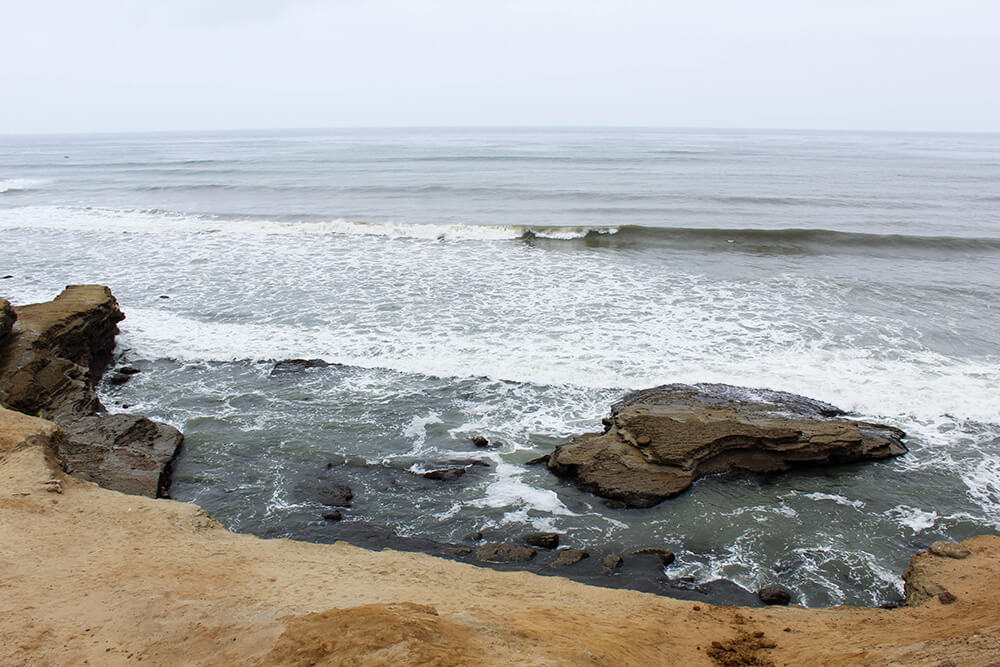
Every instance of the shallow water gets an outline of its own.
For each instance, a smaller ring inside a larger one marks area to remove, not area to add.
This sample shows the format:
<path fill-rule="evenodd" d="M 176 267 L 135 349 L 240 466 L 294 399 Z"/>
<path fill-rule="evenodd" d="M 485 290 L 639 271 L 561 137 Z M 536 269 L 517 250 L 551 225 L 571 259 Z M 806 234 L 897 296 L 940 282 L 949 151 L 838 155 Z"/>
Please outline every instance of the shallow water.
<path fill-rule="evenodd" d="M 945 135 L 596 131 L 449 131 L 0 138 L 0 240 L 0 294 L 17 303 L 50 299 L 67 283 L 110 284 L 127 316 L 118 342 L 122 357 L 145 371 L 124 387 L 102 387 L 105 403 L 174 423 L 188 436 L 171 494 L 198 503 L 235 530 L 329 540 L 345 525 L 326 522 L 304 488 L 308 480 L 335 479 L 352 486 L 356 498 L 344 521 L 387 527 L 402 535 L 459 543 L 476 531 L 507 540 L 534 529 L 563 531 L 566 544 L 606 552 L 663 544 L 679 554 L 666 575 L 701 582 L 724 576 L 752 590 L 772 580 L 790 585 L 806 605 L 897 601 L 908 556 L 933 541 L 1000 531 L 1000 213 L 1000 136 Z M 598 430 L 611 402 L 633 389 L 671 382 L 705 381 L 775 388 L 811 396 L 907 430 L 910 453 L 894 461 L 768 476 L 735 475 L 701 480 L 686 494 L 647 510 L 614 510 L 526 462 L 580 431 Z M 414 474 L 444 461 L 475 458 L 487 462 L 453 482 L 426 480 Z M 342 365 L 271 377 L 276 359 L 319 358 Z M 469 439 L 479 433 L 502 446 L 477 450 Z"/>

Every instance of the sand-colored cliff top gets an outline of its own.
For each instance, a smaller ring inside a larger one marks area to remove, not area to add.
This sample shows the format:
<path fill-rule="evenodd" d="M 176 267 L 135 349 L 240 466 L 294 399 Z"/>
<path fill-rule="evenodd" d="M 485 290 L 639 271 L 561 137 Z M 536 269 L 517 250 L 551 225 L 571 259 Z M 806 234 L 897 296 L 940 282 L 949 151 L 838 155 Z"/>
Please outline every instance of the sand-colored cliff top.
<path fill-rule="evenodd" d="M 961 560 L 922 554 L 915 559 L 916 578 L 924 588 L 944 587 L 957 599 L 947 605 L 935 596 L 924 605 L 891 610 L 844 608 L 825 609 L 716 607 L 628 591 L 596 588 L 553 577 L 499 572 L 412 553 L 372 552 L 342 544 L 327 546 L 231 534 L 194 505 L 121 494 L 62 474 L 48 450 L 55 428 L 45 422 L 0 409 L 0 543 L 0 664 L 279 664 L 422 664 L 445 665 L 506 664 L 643 665 L 781 664 L 879 665 L 1000 664 L 1000 537 L 984 536 L 966 542 L 973 555 Z M 34 431 L 40 434 L 16 445 Z"/>

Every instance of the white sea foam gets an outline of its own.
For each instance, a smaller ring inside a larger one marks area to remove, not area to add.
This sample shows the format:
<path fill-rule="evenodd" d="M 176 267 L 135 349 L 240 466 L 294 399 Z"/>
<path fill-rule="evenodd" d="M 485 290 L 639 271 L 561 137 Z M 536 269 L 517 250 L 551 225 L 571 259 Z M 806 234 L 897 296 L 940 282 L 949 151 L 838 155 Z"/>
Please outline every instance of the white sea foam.
<path fill-rule="evenodd" d="M 975 468 L 963 476 L 963 481 L 968 488 L 968 496 L 983 509 L 984 515 L 994 528 L 1000 529 L 1000 459 L 992 456 L 983 459 Z"/>
<path fill-rule="evenodd" d="M 858 500 L 850 500 L 838 494 L 834 494 L 819 492 L 812 492 L 814 493 L 801 494 L 805 497 L 815 501 L 830 501 L 842 505 L 852 507 L 859 510 L 864 508 L 865 502 Z"/>
<path fill-rule="evenodd" d="M 906 526 L 915 532 L 920 532 L 934 526 L 939 517 L 938 513 L 934 511 L 926 511 L 906 505 L 901 505 L 889 510 L 888 513 L 896 518 L 900 524 Z"/>
<path fill-rule="evenodd" d="M 46 179 L 18 178 L 0 180 L 0 193 L 16 191 L 31 190 L 40 188 L 52 182 Z"/>
<path fill-rule="evenodd" d="M 604 226 L 536 226 L 514 225 L 424 224 L 354 221 L 340 218 L 331 220 L 306 222 L 280 221 L 254 218 L 234 219 L 160 211 L 40 206 L 0 210 L 0 228 L 60 229 L 65 230 L 138 233 L 231 234 L 239 236 L 286 235 L 322 235 L 371 236 L 384 238 L 447 241 L 491 241 L 519 239 L 529 232 L 536 237 L 561 240 L 581 238 L 590 233 L 615 234 L 619 228 Z"/>

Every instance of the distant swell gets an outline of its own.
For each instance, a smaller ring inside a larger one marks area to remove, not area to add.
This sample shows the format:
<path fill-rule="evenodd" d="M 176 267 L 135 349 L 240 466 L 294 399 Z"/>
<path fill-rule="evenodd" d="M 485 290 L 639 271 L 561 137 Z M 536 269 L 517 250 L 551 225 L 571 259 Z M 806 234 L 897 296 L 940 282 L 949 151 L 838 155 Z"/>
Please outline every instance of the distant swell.
<path fill-rule="evenodd" d="M 597 248 L 632 249 L 667 247 L 705 251 L 732 251 L 767 254 L 827 254 L 840 252 L 862 254 L 886 253 L 895 250 L 922 253 L 1000 253 L 1000 237 L 980 237 L 903 235 L 793 228 L 777 229 L 748 229 L 583 225 L 578 226 L 434 224 L 353 221 L 342 219 L 305 221 L 260 218 L 208 216 L 157 210 L 131 210 L 59 207 L 20 207 L 0 210 L 0 227 L 19 227 L 105 231 L 250 234 L 371 236 L 398 239 L 449 241 L 518 241 L 528 243 L 570 242 Z"/>

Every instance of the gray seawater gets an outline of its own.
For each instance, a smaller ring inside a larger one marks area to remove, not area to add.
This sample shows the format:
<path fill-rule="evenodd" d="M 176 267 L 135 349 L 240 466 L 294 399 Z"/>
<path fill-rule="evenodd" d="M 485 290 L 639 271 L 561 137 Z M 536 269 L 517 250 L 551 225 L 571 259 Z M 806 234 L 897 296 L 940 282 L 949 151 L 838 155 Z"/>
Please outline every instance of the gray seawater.
<path fill-rule="evenodd" d="M 173 497 L 198 503 L 234 530 L 328 541 L 352 524 L 381 526 L 403 536 L 462 543 L 474 531 L 510 540 L 531 529 L 559 530 L 565 543 L 602 553 L 660 544 L 678 552 L 668 576 L 702 583 L 723 576 L 749 589 L 777 580 L 796 589 L 804 605 L 875 604 L 898 600 L 908 557 L 935 541 L 1000 531 L 1000 135 L 963 135 L 633 130 L 400 130 L 171 135 L 0 137 L 0 277 L 0 295 L 18 304 L 50 299 L 69 283 L 109 284 L 126 312 L 118 353 L 144 371 L 124 387 L 101 387 L 105 404 L 174 423 L 188 436 L 172 487 Z M 628 391 L 667 382 L 702 381 L 774 388 L 814 397 L 908 431 L 910 454 L 890 462 L 770 475 L 737 475 L 700 480 L 690 492 L 647 510 L 614 510 L 526 462 L 577 433 L 598 429 L 610 404 Z M 326 522 L 302 485 L 322 477 L 352 485 L 356 500 L 341 524 Z M 472 458 L 489 463 L 450 483 L 413 475 L 447 460 Z M 340 365 L 272 377 L 276 360 L 317 357 Z M 477 433 L 504 444 L 493 451 L 476 449 L 469 438 Z"/>

